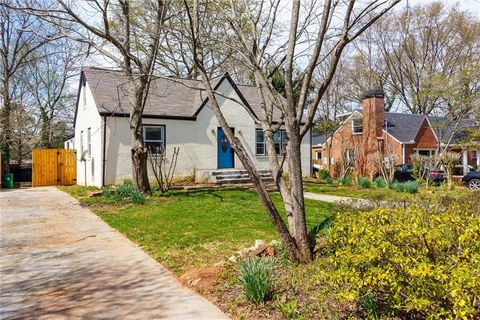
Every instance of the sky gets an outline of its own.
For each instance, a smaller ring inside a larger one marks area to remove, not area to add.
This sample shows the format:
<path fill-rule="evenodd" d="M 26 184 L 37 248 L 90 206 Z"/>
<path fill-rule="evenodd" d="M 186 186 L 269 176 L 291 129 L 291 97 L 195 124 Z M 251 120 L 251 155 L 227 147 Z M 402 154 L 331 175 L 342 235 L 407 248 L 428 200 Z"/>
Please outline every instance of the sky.
<path fill-rule="evenodd" d="M 453 7 L 458 5 L 461 10 L 467 11 L 479 17 L 480 17 L 480 0 L 443 0 L 442 2 L 448 5 Z M 426 4 L 432 2 L 431 0 L 402 0 L 402 2 L 398 5 L 402 6 L 406 6 L 408 4 L 407 3 L 411 6 L 422 4 Z"/>

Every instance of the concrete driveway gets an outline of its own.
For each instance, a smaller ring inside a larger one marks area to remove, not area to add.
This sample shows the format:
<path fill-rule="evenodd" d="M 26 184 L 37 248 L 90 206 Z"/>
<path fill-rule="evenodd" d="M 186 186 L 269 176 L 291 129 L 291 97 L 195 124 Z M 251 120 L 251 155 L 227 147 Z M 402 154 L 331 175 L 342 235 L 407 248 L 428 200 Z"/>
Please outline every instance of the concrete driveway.
<path fill-rule="evenodd" d="M 1 234 L 0 301 L 0 319 L 7 319 L 171 319 L 227 319 L 222 312 L 202 297 L 182 287 L 168 271 L 118 232 L 111 228 L 89 210 L 81 207 L 76 200 L 53 187 L 0 191 Z"/>

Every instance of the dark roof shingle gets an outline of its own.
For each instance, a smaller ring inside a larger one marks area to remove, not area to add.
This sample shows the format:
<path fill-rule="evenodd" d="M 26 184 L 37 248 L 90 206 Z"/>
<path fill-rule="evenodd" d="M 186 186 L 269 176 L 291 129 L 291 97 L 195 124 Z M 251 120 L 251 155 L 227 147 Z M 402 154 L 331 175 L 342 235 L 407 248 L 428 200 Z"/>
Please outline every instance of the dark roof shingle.
<path fill-rule="evenodd" d="M 413 114 L 395 113 L 385 112 L 385 118 L 387 126 L 383 128 L 385 130 L 396 139 L 401 142 L 405 143 L 414 141 L 417 134 L 422 124 L 425 119 L 424 115 Z"/>
<path fill-rule="evenodd" d="M 203 88 L 203 83 L 199 80 L 175 79 L 170 80 L 163 78 L 159 78 L 152 81 L 151 86 L 144 111 L 144 116 L 175 117 L 181 117 L 194 118 L 196 113 L 207 97 L 205 91 L 197 89 Z M 122 72 L 118 71 L 91 67 L 85 67 L 82 71 L 91 90 L 100 114 L 111 114 L 115 113 L 128 114 L 130 103 L 127 90 L 127 83 L 125 77 Z M 257 117 L 261 114 L 261 98 L 257 91 L 257 87 L 242 85 L 238 85 L 234 84 L 238 89 L 250 108 Z M 282 113 L 278 110 L 274 110 L 274 121 L 279 121 Z M 225 77 L 222 77 L 213 82 L 213 85 L 222 81 Z"/>

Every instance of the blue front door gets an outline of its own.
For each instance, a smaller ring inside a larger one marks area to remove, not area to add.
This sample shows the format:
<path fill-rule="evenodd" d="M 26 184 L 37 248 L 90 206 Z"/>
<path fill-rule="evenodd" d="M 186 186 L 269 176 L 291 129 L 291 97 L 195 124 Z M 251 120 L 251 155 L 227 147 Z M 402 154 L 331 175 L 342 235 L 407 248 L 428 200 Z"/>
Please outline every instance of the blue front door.
<path fill-rule="evenodd" d="M 226 136 L 222 128 L 218 127 L 217 130 L 217 144 L 218 166 L 219 169 L 226 168 L 234 168 L 234 153 L 232 148 L 230 142 Z M 233 127 L 232 130 L 233 132 Z"/>

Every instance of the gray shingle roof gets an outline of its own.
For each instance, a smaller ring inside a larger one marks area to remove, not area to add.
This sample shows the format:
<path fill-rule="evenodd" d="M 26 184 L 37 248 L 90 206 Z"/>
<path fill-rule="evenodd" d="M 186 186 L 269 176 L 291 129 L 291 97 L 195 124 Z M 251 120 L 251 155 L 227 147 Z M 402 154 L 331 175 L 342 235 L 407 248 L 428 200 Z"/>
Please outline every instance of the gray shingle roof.
<path fill-rule="evenodd" d="M 195 90 L 181 84 L 163 79 L 157 79 L 151 83 L 150 91 L 144 111 L 144 115 L 168 116 L 189 117 L 193 116 L 195 110 L 195 106 L 199 106 L 201 102 L 200 91 Z M 130 105 L 127 89 L 127 84 L 124 76 L 121 72 L 95 68 L 84 68 L 82 71 L 91 90 L 99 112 L 102 114 L 121 113 L 129 113 Z M 193 87 L 197 87 L 202 83 L 194 80 L 184 80 L 184 82 Z"/>
<path fill-rule="evenodd" d="M 419 114 L 393 113 L 389 112 L 385 112 L 385 119 L 388 125 L 388 129 L 383 126 L 383 129 L 387 130 L 389 134 L 402 143 L 406 143 L 413 142 L 426 116 Z M 454 127 L 453 123 L 448 121 L 443 117 L 427 116 L 430 122 L 436 135 L 441 142 L 446 143 L 450 136 Z M 475 121 L 470 119 L 464 119 L 460 121 L 458 128 L 465 128 L 478 127 Z M 459 142 L 465 138 L 465 130 L 459 130 L 453 137 L 451 143 L 454 144 Z M 356 111 L 362 113 L 360 109 Z"/>
<path fill-rule="evenodd" d="M 471 119 L 461 119 L 456 128 L 455 127 L 455 122 L 446 121 L 444 117 L 428 116 L 432 126 L 433 127 L 438 138 L 442 143 L 447 143 L 451 136 L 453 131 L 455 130 L 450 143 L 455 144 L 463 140 L 467 137 L 465 129 L 474 127 L 478 127 L 475 121 Z"/>
<path fill-rule="evenodd" d="M 194 118 L 195 114 L 202 105 L 206 98 L 206 92 L 194 88 L 204 88 L 201 80 L 195 80 L 177 79 L 189 86 L 186 86 L 181 83 L 162 78 L 152 81 L 150 91 L 144 111 L 144 116 L 170 117 L 179 117 Z M 129 113 L 130 104 L 127 92 L 127 84 L 123 72 L 98 68 L 89 67 L 81 69 L 91 90 L 99 112 L 106 115 L 114 113 L 127 114 Z M 261 98 L 257 91 L 256 87 L 243 85 L 238 85 L 232 84 L 240 91 L 242 96 L 255 115 L 261 114 Z M 280 120 L 280 113 L 277 109 L 274 113 L 274 121 Z M 213 84 L 218 83 L 227 77 L 218 78 Z"/>
<path fill-rule="evenodd" d="M 385 119 L 387 123 L 387 127 L 384 126 L 384 129 L 397 140 L 403 143 L 412 142 L 415 138 L 425 118 L 424 115 L 413 114 L 395 113 L 385 112 Z"/>
<path fill-rule="evenodd" d="M 323 145 L 326 139 L 326 134 L 314 134 L 312 137 L 312 145 L 314 146 L 319 145 Z"/>

